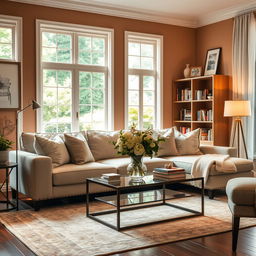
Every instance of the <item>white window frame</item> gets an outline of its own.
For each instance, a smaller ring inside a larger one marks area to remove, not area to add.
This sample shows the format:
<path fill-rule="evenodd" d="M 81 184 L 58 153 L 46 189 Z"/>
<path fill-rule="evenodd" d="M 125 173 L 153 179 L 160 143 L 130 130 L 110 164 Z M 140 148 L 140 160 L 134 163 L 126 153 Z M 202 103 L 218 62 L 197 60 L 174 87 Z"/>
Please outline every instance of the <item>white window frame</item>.
<path fill-rule="evenodd" d="M 12 59 L 2 59 L 0 58 L 1 61 L 14 62 L 21 62 L 22 58 L 22 37 L 21 39 L 22 33 L 22 19 L 23 18 L 19 17 L 4 15 L 0 15 L 0 27 L 12 28 L 12 52 L 13 54 Z"/>
<path fill-rule="evenodd" d="M 114 30 L 105 28 L 82 25 L 71 24 L 69 23 L 55 22 L 43 20 L 36 20 L 36 24 L 37 68 L 37 101 L 42 105 L 43 95 L 43 80 L 42 82 L 43 77 L 42 70 L 45 68 L 71 70 L 72 72 L 73 85 L 78 85 L 79 81 L 75 81 L 79 75 L 75 72 L 81 71 L 94 72 L 103 72 L 106 74 L 105 89 L 105 100 L 107 108 L 105 108 L 106 126 L 107 130 L 112 130 L 114 126 L 114 59 L 113 55 L 114 51 Z M 42 62 L 41 46 L 42 44 L 41 33 L 44 29 L 48 31 L 51 30 L 60 33 L 62 30 L 65 34 L 68 33 L 72 34 L 76 32 L 76 36 L 72 36 L 72 56 L 72 64 L 64 63 L 51 63 L 49 62 L 46 64 Z M 95 35 L 105 36 L 107 39 L 107 43 L 105 51 L 108 56 L 105 60 L 106 67 L 101 66 L 78 64 L 78 50 L 76 46 L 76 41 L 78 36 L 85 35 L 87 32 L 90 36 Z M 79 112 L 79 103 L 74 100 L 78 98 L 78 86 L 73 86 L 72 91 L 72 131 L 79 131 L 79 117 L 77 113 Z M 42 124 L 42 111 L 39 109 L 37 117 L 37 132 L 41 132 Z"/>
<path fill-rule="evenodd" d="M 140 83 L 139 85 L 140 97 L 140 103 L 142 100 L 142 91 L 143 93 L 142 77 L 146 75 L 152 75 L 156 78 L 155 81 L 156 84 L 155 89 L 155 127 L 153 128 L 159 129 L 163 127 L 163 99 L 162 101 L 163 96 L 162 94 L 163 80 L 163 36 L 159 35 L 125 31 L 125 127 L 128 128 L 128 75 L 138 75 Z M 148 42 L 155 45 L 154 50 L 155 48 L 154 56 L 156 56 L 154 64 L 154 70 L 134 69 L 129 69 L 128 64 L 128 44 L 129 40 L 148 43 Z M 142 110 L 140 107 L 139 112 L 139 125 L 138 129 L 142 127 Z"/>

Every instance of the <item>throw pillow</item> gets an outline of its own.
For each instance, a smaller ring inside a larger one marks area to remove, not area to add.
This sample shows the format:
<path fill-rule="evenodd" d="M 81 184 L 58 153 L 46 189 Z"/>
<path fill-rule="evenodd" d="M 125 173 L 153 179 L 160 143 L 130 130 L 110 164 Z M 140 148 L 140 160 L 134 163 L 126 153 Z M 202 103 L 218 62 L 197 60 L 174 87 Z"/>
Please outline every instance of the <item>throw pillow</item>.
<path fill-rule="evenodd" d="M 52 139 L 36 135 L 35 134 L 36 142 L 40 147 L 40 152 L 35 152 L 42 155 L 48 156 L 52 159 L 52 163 L 54 168 L 64 164 L 70 162 L 70 158 L 66 147 L 65 144 L 62 139 L 58 136 L 56 136 Z"/>
<path fill-rule="evenodd" d="M 122 157 L 124 157 L 117 154 L 117 151 L 112 143 L 113 141 L 117 141 L 119 135 L 119 131 L 101 131 L 89 130 L 88 132 L 87 130 L 88 143 L 92 153 L 96 161 L 98 160 L 105 159 Z"/>
<path fill-rule="evenodd" d="M 174 130 L 176 146 L 179 154 L 182 155 L 191 155 L 202 154 L 200 151 L 199 147 L 200 145 L 200 129 L 195 129 L 197 130 L 194 130 L 185 134 L 180 133 L 178 130 Z"/>
<path fill-rule="evenodd" d="M 36 153 L 36 151 L 34 147 L 35 134 L 33 133 L 22 133 L 21 136 L 21 149 L 27 152 L 34 153 Z"/>
<path fill-rule="evenodd" d="M 162 156 L 178 155 L 179 154 L 177 150 L 175 141 L 174 130 L 173 128 L 172 128 L 168 130 L 168 131 L 161 135 L 161 137 L 165 139 L 165 141 L 159 143 L 159 148 L 157 156 L 161 157 Z"/>
<path fill-rule="evenodd" d="M 71 161 L 76 164 L 83 164 L 89 162 L 95 161 L 87 142 L 85 138 L 80 134 L 76 135 L 78 136 L 73 136 L 66 134 L 64 134 L 65 142 L 71 157 Z"/>

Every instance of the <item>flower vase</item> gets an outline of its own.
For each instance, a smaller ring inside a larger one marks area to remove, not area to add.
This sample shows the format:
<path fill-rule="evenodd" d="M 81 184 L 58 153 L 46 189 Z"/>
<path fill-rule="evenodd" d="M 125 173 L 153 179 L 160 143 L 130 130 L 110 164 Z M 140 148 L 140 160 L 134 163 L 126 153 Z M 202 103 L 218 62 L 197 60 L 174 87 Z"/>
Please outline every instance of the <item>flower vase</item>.
<path fill-rule="evenodd" d="M 187 78 L 190 76 L 190 69 L 189 64 L 186 64 L 186 68 L 184 70 L 184 77 Z"/>
<path fill-rule="evenodd" d="M 143 156 L 141 155 L 137 156 L 131 156 L 131 161 L 127 168 L 128 175 L 130 176 L 132 182 L 137 182 L 139 183 L 143 181 L 143 177 L 145 176 L 147 172 L 147 168 L 145 164 L 143 162 Z"/>

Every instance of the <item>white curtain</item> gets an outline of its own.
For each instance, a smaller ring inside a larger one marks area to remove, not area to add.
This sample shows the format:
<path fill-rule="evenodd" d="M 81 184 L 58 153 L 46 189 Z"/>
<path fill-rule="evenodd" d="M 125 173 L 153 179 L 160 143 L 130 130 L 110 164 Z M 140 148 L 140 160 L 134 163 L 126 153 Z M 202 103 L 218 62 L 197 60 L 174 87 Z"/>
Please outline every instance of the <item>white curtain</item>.
<path fill-rule="evenodd" d="M 233 89 L 233 100 L 250 100 L 252 109 L 252 113 L 251 117 L 247 117 L 243 119 L 243 124 L 245 135 L 246 144 L 248 152 L 248 157 L 253 160 L 255 152 L 255 105 L 255 92 L 256 94 L 255 85 L 255 52 L 256 44 L 256 26 L 254 13 L 252 12 L 235 17 L 234 22 L 233 36 L 232 63 Z M 244 155 L 243 147 L 241 147 L 240 155 Z"/>

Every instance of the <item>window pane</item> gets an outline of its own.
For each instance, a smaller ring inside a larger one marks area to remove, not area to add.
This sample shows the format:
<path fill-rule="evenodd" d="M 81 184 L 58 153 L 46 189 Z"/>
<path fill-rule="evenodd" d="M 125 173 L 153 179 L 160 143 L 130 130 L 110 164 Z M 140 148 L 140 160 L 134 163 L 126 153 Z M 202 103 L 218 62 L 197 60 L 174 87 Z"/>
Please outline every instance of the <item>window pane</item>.
<path fill-rule="evenodd" d="M 70 35 L 62 34 L 57 34 L 57 47 L 60 49 L 71 49 L 71 37 Z"/>
<path fill-rule="evenodd" d="M 71 122 L 71 90 L 68 88 L 61 88 L 59 89 L 58 90 L 58 112 L 59 122 Z"/>
<path fill-rule="evenodd" d="M 12 45 L 6 44 L 0 44 L 0 58 L 3 59 L 12 59 Z"/>
<path fill-rule="evenodd" d="M 128 80 L 128 88 L 130 89 L 139 90 L 139 76 L 133 75 L 129 75 Z"/>
<path fill-rule="evenodd" d="M 91 104 L 92 99 L 91 90 L 89 89 L 80 89 L 80 104 Z"/>
<path fill-rule="evenodd" d="M 155 88 L 155 80 L 153 76 L 143 76 L 143 88 L 146 90 L 154 90 Z"/>
<path fill-rule="evenodd" d="M 57 62 L 62 63 L 71 63 L 71 51 L 69 50 L 59 50 L 58 48 L 57 53 Z"/>
<path fill-rule="evenodd" d="M 93 88 L 104 88 L 105 86 L 105 77 L 104 73 L 99 73 L 93 72 L 95 73 L 92 73 L 93 84 Z"/>
<path fill-rule="evenodd" d="M 150 106 L 154 105 L 154 96 L 155 96 L 153 91 L 144 91 L 143 94 L 143 105 L 152 105 Z"/>
<path fill-rule="evenodd" d="M 62 71 L 58 71 L 57 74 L 58 83 L 58 87 L 70 87 L 72 86 L 71 81 L 71 72 L 69 71 L 60 70 Z"/>
<path fill-rule="evenodd" d="M 67 132 L 71 132 L 71 124 L 69 123 L 58 123 L 58 132 L 60 133 Z"/>
<path fill-rule="evenodd" d="M 140 56 L 140 44 L 138 43 L 133 43 L 129 42 L 128 45 L 128 55 L 133 55 Z"/>
<path fill-rule="evenodd" d="M 90 72 L 79 72 L 79 83 L 80 87 L 89 88 L 92 86 L 92 77 Z"/>
<path fill-rule="evenodd" d="M 141 68 L 144 69 L 148 69 L 152 70 L 153 68 L 153 58 L 143 57 L 141 57 Z"/>
<path fill-rule="evenodd" d="M 57 122 L 57 105 L 53 105 L 47 104 L 49 105 L 43 105 L 43 118 L 44 122 L 50 123 Z"/>
<path fill-rule="evenodd" d="M 43 48 L 42 51 L 42 60 L 46 62 L 56 62 L 57 58 L 57 55 L 56 48 Z"/>
<path fill-rule="evenodd" d="M 129 91 L 128 94 L 128 104 L 131 105 L 139 105 L 139 91 Z"/>
<path fill-rule="evenodd" d="M 43 32 L 42 35 L 42 44 L 44 48 L 44 46 L 47 47 L 52 47 L 56 48 L 57 44 L 56 46 L 57 41 L 56 39 L 56 35 L 55 33 Z"/>
<path fill-rule="evenodd" d="M 92 90 L 92 103 L 95 104 L 104 104 L 104 94 L 103 90 L 94 90 L 96 89 Z"/>
<path fill-rule="evenodd" d="M 91 37 L 89 37 L 79 36 L 78 39 L 78 43 L 79 51 L 91 51 Z"/>
<path fill-rule="evenodd" d="M 57 71 L 55 70 L 43 70 L 43 85 L 46 86 L 53 87 L 57 87 Z"/>
<path fill-rule="evenodd" d="M 46 105 L 57 105 L 57 88 L 49 88 L 45 87 L 43 90 L 43 104 Z"/>
<path fill-rule="evenodd" d="M 152 57 L 153 57 L 153 45 L 147 44 L 141 44 L 141 56 Z"/>
<path fill-rule="evenodd" d="M 105 46 L 105 40 L 101 38 L 93 38 L 92 41 L 92 47 L 93 51 L 104 52 Z"/>
<path fill-rule="evenodd" d="M 134 68 L 139 69 L 140 67 L 140 57 L 129 56 L 128 59 L 128 64 L 129 68 Z"/>
<path fill-rule="evenodd" d="M 102 53 L 94 53 L 93 51 L 92 56 L 92 64 L 95 65 L 99 65 L 104 66 L 104 54 Z"/>
<path fill-rule="evenodd" d="M 152 107 L 144 107 L 143 110 L 143 128 L 145 129 L 149 128 L 153 128 L 154 118 L 154 108 Z"/>
<path fill-rule="evenodd" d="M 79 52 L 79 64 L 84 64 L 88 65 L 92 64 L 91 53 L 92 52 Z"/>
<path fill-rule="evenodd" d="M 139 108 L 137 107 L 129 107 L 128 110 L 128 125 L 130 126 L 134 123 L 136 125 L 138 125 L 139 117 Z"/>
<path fill-rule="evenodd" d="M 48 124 L 50 123 L 46 124 L 48 123 L 44 124 L 44 126 L 43 130 L 48 133 L 56 133 L 57 131 L 57 124 Z"/>

